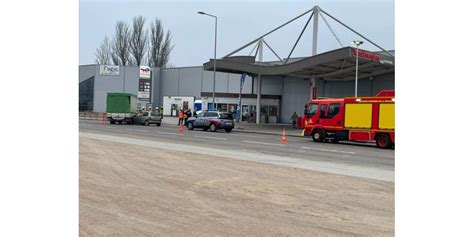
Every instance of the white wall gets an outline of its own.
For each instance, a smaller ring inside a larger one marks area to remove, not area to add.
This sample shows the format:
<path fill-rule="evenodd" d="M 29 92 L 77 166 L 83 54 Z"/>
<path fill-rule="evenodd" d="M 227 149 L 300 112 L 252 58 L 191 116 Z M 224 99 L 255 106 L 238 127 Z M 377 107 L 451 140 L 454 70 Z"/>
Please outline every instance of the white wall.
<path fill-rule="evenodd" d="M 171 113 L 172 104 L 177 104 L 179 109 L 183 107 L 183 102 L 186 101 L 187 101 L 190 109 L 194 108 L 194 97 L 190 97 L 172 96 L 164 96 L 163 99 L 163 112 L 165 116 L 169 116 L 173 115 Z"/>

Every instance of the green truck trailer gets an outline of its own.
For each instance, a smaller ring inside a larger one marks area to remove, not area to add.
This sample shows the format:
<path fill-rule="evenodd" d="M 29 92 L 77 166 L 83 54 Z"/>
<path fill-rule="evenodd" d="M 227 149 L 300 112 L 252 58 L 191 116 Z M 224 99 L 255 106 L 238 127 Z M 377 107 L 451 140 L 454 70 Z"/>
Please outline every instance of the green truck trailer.
<path fill-rule="evenodd" d="M 107 106 L 106 110 L 107 114 L 107 120 L 109 120 L 111 124 L 115 124 L 117 121 L 120 125 L 122 123 L 133 124 L 133 117 L 135 117 L 137 113 L 137 98 L 135 95 L 127 93 L 107 93 Z"/>

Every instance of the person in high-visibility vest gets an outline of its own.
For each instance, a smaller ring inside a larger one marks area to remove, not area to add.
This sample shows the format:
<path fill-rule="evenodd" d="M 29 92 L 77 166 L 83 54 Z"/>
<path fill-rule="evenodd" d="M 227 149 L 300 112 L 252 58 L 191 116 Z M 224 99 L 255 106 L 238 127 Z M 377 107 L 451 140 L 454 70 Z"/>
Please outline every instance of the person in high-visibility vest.
<path fill-rule="evenodd" d="M 179 118 L 178 125 L 182 125 L 183 120 L 184 116 L 184 111 L 181 109 L 180 108 L 179 114 Z"/>

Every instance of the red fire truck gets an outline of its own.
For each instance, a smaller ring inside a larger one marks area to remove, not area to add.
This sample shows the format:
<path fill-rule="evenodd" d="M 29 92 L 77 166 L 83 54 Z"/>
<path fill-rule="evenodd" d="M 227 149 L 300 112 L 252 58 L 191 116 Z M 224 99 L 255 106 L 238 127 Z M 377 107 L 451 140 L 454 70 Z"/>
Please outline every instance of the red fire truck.
<path fill-rule="evenodd" d="M 346 140 L 355 141 L 375 141 L 377 146 L 381 148 L 390 148 L 394 147 L 395 141 L 395 94 L 393 90 L 384 90 L 372 97 L 367 97 L 329 98 L 322 98 L 308 101 L 305 107 L 305 114 L 303 119 L 305 136 L 312 136 L 313 141 L 318 142 L 322 142 L 328 140 L 334 142 Z"/>

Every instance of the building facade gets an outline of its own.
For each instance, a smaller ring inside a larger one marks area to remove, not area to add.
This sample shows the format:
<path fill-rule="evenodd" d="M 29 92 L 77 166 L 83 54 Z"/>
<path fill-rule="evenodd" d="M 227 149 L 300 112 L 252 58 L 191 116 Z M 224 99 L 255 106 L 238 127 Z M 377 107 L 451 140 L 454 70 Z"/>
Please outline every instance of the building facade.
<path fill-rule="evenodd" d="M 151 72 L 149 83 L 144 85 L 139 66 L 113 66 L 110 72 L 104 72 L 104 66 L 96 65 L 84 65 L 79 67 L 79 111 L 106 112 L 106 98 L 108 92 L 120 92 L 136 94 L 139 98 L 138 107 L 154 107 L 163 106 L 165 115 L 170 116 L 176 115 L 176 109 L 186 107 L 194 110 L 196 100 L 200 100 L 202 109 L 208 109 L 213 107 L 212 99 L 213 85 L 213 72 L 204 70 L 203 66 L 174 68 L 150 68 Z M 311 96 L 309 89 L 311 85 L 310 79 L 287 76 L 262 76 L 261 123 L 272 123 L 277 122 L 288 123 L 293 111 L 301 116 L 304 110 L 304 106 Z M 237 110 L 242 74 L 216 72 L 215 92 L 216 96 L 215 100 L 218 110 L 232 112 Z M 255 113 L 257 101 L 257 91 L 256 77 L 246 76 L 242 88 L 240 113 L 242 121 L 255 122 Z M 393 90 L 395 86 L 394 72 L 392 72 L 362 79 L 358 81 L 358 96 L 365 96 L 375 95 L 381 90 Z M 321 97 L 343 97 L 354 96 L 355 85 L 354 80 L 342 81 L 316 80 L 316 96 Z M 144 94 L 149 86 L 149 98 L 139 96 Z"/>

